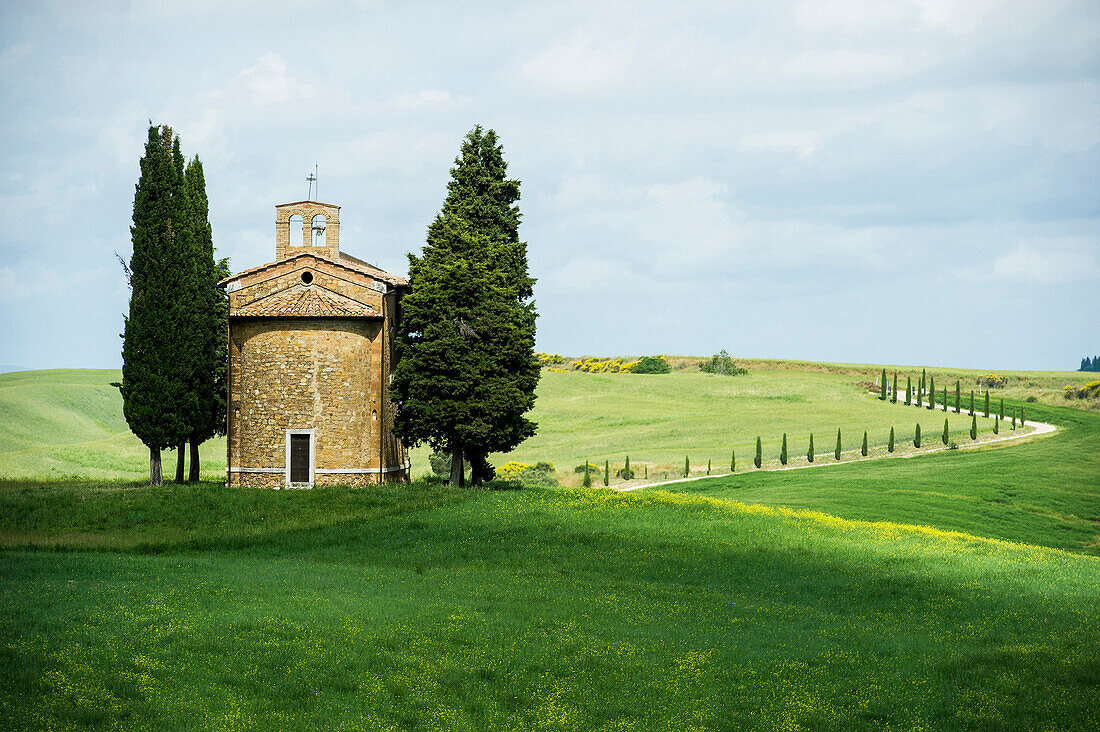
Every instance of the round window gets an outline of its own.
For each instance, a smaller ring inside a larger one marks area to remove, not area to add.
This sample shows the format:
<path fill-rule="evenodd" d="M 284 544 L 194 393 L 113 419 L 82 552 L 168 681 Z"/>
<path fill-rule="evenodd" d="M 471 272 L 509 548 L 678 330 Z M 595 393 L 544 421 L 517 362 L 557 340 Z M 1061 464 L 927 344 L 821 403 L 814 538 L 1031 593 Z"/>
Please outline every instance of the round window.
<path fill-rule="evenodd" d="M 308 285 L 313 282 L 313 274 L 308 271 L 304 271 L 301 275 L 301 279 L 304 284 Z"/>

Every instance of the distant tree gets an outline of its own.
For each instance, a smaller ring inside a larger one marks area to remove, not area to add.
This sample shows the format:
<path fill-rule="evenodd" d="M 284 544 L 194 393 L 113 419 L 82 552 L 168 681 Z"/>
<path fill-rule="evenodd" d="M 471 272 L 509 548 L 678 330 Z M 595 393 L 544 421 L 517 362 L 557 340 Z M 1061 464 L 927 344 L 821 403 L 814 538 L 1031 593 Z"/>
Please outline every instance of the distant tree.
<path fill-rule="evenodd" d="M 916 424 L 914 439 L 914 447 L 920 448 L 921 444 L 921 431 L 919 423 Z"/>
<path fill-rule="evenodd" d="M 928 410 L 935 410 L 936 394 L 934 380 L 934 376 L 931 376 L 929 383 L 929 399 Z"/>
<path fill-rule="evenodd" d="M 807 456 L 808 462 L 813 463 L 814 461 L 814 445 L 813 434 L 811 431 L 809 438 L 809 444 L 807 452 Z"/>
<path fill-rule="evenodd" d="M 149 448 L 151 485 L 163 484 L 161 449 L 182 446 L 193 431 L 193 422 L 197 409 L 192 380 L 197 357 L 193 321 L 197 282 L 194 272 L 194 251 L 191 216 L 178 137 L 167 126 L 150 126 L 140 167 L 141 172 L 135 191 L 131 232 L 134 251 L 127 270 L 131 288 L 129 311 L 124 321 L 122 383 L 123 413 L 131 430 Z"/>
<path fill-rule="evenodd" d="M 737 366 L 727 352 L 723 349 L 719 353 L 712 356 L 710 360 L 701 362 L 699 366 L 702 372 L 730 376 L 747 374 L 748 370 Z"/>
<path fill-rule="evenodd" d="M 624 480 L 630 480 L 635 476 L 630 466 L 630 459 L 628 454 L 625 460 L 625 464 L 623 469 L 622 476 Z"/>
<path fill-rule="evenodd" d="M 942 398 L 941 405 L 942 403 L 942 408 L 945 413 L 948 411 L 948 404 L 947 389 L 946 385 L 943 389 Z"/>
<path fill-rule="evenodd" d="M 961 413 L 961 381 L 957 379 L 955 389 L 955 413 L 957 414 Z"/>
<path fill-rule="evenodd" d="M 648 481 L 648 464 L 644 464 L 644 479 Z"/>
<path fill-rule="evenodd" d="M 735 451 L 731 451 L 730 473 L 734 473 L 735 471 L 736 462 L 735 455 Z"/>
<path fill-rule="evenodd" d="M 1024 412 L 1025 408 L 1022 404 L 1020 407 L 1020 422 L 1021 426 L 1024 426 L 1025 419 L 1024 418 Z"/>
<path fill-rule="evenodd" d="M 836 445 L 834 453 L 836 461 L 839 461 L 841 457 L 841 431 L 838 427 Z"/>
<path fill-rule="evenodd" d="M 1011 421 L 1011 429 L 1014 430 L 1016 429 L 1016 407 L 1013 407 Z"/>
<path fill-rule="evenodd" d="M 1005 419 L 1004 400 L 1002 397 L 999 402 L 999 413 L 998 411 L 999 416 L 1002 421 Z"/>
<path fill-rule="evenodd" d="M 609 464 L 609 460 L 605 460 L 605 467 L 603 475 L 603 483 L 604 487 L 609 486 L 610 479 Z"/>
<path fill-rule="evenodd" d="M 861 450 L 861 455 L 865 458 L 868 454 L 868 436 L 865 430 L 863 437 L 862 445 Z"/>
<path fill-rule="evenodd" d="M 888 445 L 888 452 L 890 453 L 894 452 L 895 442 L 895 432 L 893 427 L 891 427 Z"/>
<path fill-rule="evenodd" d="M 780 461 L 783 466 L 787 466 L 788 461 L 787 434 L 783 432 L 781 451 L 780 457 Z"/>
<path fill-rule="evenodd" d="M 707 476 L 711 474 L 712 467 L 712 463 L 711 459 L 708 458 Z"/>
<path fill-rule="evenodd" d="M 995 413 L 994 418 L 994 425 L 993 430 L 994 434 L 999 434 L 999 418 Z"/>
<path fill-rule="evenodd" d="M 584 467 L 584 472 L 582 482 L 582 486 L 585 488 L 591 488 L 591 484 L 590 465 L 589 461 L 586 459 Z"/>
<path fill-rule="evenodd" d="M 690 468 L 689 457 L 685 455 L 684 472 L 684 477 L 688 477 L 690 473 Z"/>
<path fill-rule="evenodd" d="M 975 440 L 977 436 L 977 431 L 976 416 L 971 411 L 972 420 L 972 424 L 970 430 L 970 435 L 972 440 Z"/>
<path fill-rule="evenodd" d="M 893 376 L 892 389 L 892 393 L 891 402 L 896 404 L 898 400 L 898 378 L 896 370 Z"/>
<path fill-rule="evenodd" d="M 923 406 L 924 381 L 923 376 L 916 390 L 916 406 L 919 408 Z"/>
<path fill-rule="evenodd" d="M 880 395 L 880 400 L 885 401 L 887 397 L 887 389 L 886 372 L 883 367 L 881 376 Z"/>
<path fill-rule="evenodd" d="M 985 394 L 984 413 L 984 417 L 987 418 L 990 416 L 990 398 L 988 390 L 986 390 Z"/>
<path fill-rule="evenodd" d="M 942 441 L 944 445 L 947 445 L 949 441 L 949 431 L 948 420 L 949 419 L 945 418 L 943 431 L 942 436 Z"/>
<path fill-rule="evenodd" d="M 905 395 L 905 405 L 910 406 L 912 402 L 912 386 L 911 377 L 907 375 L 907 383 Z"/>
<path fill-rule="evenodd" d="M 969 410 L 969 414 L 973 416 L 975 414 L 974 409 L 974 390 L 971 389 Z"/>
<path fill-rule="evenodd" d="M 757 469 L 761 468 L 762 462 L 762 445 L 761 438 L 758 436 L 756 443 L 756 451 L 755 453 L 754 464 Z"/>

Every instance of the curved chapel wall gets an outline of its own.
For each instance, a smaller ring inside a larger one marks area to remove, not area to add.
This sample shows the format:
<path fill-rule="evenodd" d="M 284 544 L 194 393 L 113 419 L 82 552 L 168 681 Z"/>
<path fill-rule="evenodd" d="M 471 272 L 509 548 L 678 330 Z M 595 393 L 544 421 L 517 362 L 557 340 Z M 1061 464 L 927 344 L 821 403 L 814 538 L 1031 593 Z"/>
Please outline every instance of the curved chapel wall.
<path fill-rule="evenodd" d="M 320 469 L 356 469 L 377 468 L 379 448 L 372 384 L 372 350 L 382 327 L 380 321 L 352 319 L 268 318 L 233 322 L 231 329 L 231 347 L 236 365 L 231 376 L 230 437 L 231 464 L 245 468 L 285 468 L 286 429 L 315 429 L 315 468 Z M 237 484 L 282 485 L 286 477 L 281 473 L 243 475 Z M 350 474 L 335 482 L 349 482 Z"/>

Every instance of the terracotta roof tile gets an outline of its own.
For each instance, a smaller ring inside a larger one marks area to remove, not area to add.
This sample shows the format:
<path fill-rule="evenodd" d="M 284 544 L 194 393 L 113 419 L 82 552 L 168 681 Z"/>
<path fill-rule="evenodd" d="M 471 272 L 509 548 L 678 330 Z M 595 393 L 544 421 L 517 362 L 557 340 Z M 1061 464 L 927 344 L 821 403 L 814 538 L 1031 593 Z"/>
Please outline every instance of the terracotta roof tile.
<path fill-rule="evenodd" d="M 269 268 L 304 257 L 311 257 L 388 283 L 395 286 L 407 286 L 409 280 L 386 272 L 357 258 L 342 254 L 340 260 L 334 260 L 314 252 L 300 252 L 289 257 L 245 270 L 222 280 L 218 284 L 223 285 L 251 274 L 257 273 Z"/>
<path fill-rule="evenodd" d="M 262 299 L 237 309 L 229 314 L 238 317 L 381 317 L 377 310 L 367 305 L 345 298 L 337 296 L 315 287 L 291 289 Z"/>

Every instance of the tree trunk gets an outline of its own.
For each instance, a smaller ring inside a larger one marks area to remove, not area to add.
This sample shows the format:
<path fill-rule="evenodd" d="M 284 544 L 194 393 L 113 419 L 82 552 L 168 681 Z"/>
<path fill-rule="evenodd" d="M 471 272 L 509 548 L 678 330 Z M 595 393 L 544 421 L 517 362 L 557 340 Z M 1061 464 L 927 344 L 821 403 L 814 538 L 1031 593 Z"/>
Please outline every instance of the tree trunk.
<path fill-rule="evenodd" d="M 160 486 L 163 484 L 161 455 L 160 450 L 156 448 L 150 448 L 150 486 Z"/>
<path fill-rule="evenodd" d="M 461 448 L 453 448 L 452 453 L 450 477 L 449 483 L 453 486 L 458 487 L 464 487 L 464 471 L 463 454 Z"/>
<path fill-rule="evenodd" d="M 188 482 L 199 482 L 200 469 L 199 444 L 197 440 L 193 439 L 190 442 L 190 450 L 189 471 Z"/>
<path fill-rule="evenodd" d="M 481 472 L 480 467 L 483 461 L 479 457 L 481 456 L 471 456 L 470 460 L 471 470 L 470 482 L 472 487 L 480 487 L 483 485 L 484 477 Z"/>
<path fill-rule="evenodd" d="M 175 483 L 180 484 L 184 483 L 184 450 L 186 443 L 181 443 L 177 448 L 177 459 L 175 479 Z"/>

